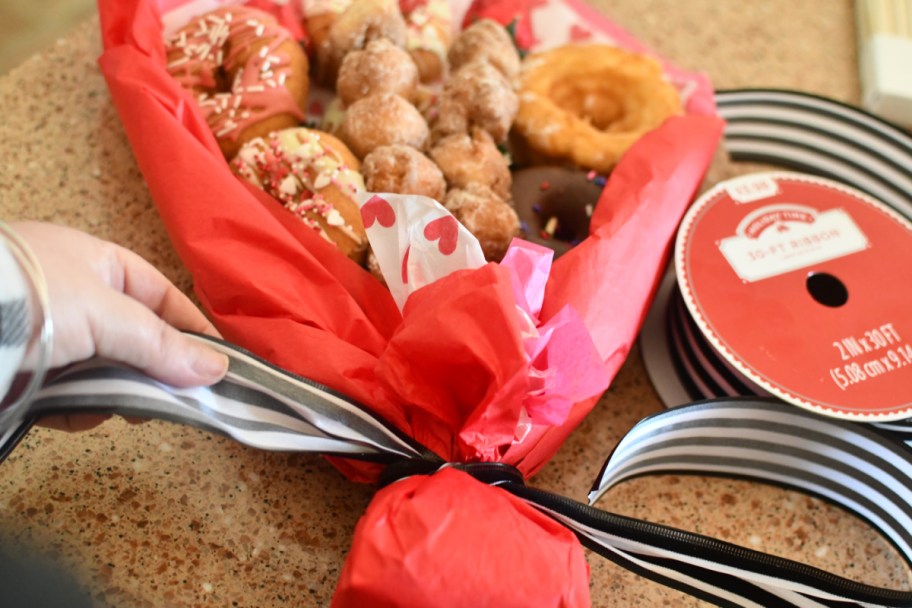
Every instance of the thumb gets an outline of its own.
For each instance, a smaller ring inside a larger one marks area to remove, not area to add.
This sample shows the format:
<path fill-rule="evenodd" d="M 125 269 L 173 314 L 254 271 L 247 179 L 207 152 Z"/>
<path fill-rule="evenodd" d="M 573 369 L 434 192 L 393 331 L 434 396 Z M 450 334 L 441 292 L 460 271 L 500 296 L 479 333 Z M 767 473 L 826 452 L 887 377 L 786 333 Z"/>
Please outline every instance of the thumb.
<path fill-rule="evenodd" d="M 99 307 L 93 308 L 90 320 L 97 355 L 130 365 L 165 383 L 180 387 L 211 385 L 218 381 L 225 375 L 228 365 L 228 358 L 207 345 L 182 333 L 164 321 L 148 308 L 128 296 L 110 291 L 110 302 L 106 304 L 102 315 Z"/>

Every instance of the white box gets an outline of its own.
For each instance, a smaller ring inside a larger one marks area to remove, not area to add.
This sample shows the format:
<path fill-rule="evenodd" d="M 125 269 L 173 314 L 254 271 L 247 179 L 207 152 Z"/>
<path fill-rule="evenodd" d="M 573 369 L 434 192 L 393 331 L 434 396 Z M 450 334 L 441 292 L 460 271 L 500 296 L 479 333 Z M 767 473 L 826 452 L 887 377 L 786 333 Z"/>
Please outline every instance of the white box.
<path fill-rule="evenodd" d="M 912 0 L 856 0 L 859 41 L 859 70 L 861 82 L 863 107 L 887 120 L 906 127 L 912 127 Z"/>

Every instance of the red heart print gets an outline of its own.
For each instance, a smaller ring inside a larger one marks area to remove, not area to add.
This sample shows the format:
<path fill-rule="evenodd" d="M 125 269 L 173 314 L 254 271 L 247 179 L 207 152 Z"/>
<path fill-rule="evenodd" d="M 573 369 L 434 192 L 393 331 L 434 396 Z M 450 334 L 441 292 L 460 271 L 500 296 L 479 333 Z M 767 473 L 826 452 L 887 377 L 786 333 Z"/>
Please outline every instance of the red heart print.
<path fill-rule="evenodd" d="M 310 103 L 308 110 L 308 113 L 313 116 L 322 116 L 324 112 L 324 106 L 322 102 L 318 100 L 315 100 Z"/>
<path fill-rule="evenodd" d="M 578 25 L 574 24 L 570 30 L 570 40 L 575 41 L 580 41 L 589 39 L 592 35 L 591 31 L 588 30 Z"/>
<path fill-rule="evenodd" d="M 446 215 L 430 222 L 425 226 L 424 235 L 429 241 L 439 240 L 438 247 L 441 254 L 446 255 L 452 254 L 456 248 L 458 233 L 458 224 L 454 217 L 450 215 Z"/>
<path fill-rule="evenodd" d="M 401 279 L 403 284 L 408 284 L 408 262 L 410 250 L 410 246 L 406 248 L 405 253 L 402 260 L 401 267 Z"/>
<path fill-rule="evenodd" d="M 391 227 L 395 222 L 396 218 L 394 210 L 387 200 L 375 195 L 364 204 L 361 209 L 361 215 L 365 228 L 370 228 L 376 219 L 382 227 Z"/>

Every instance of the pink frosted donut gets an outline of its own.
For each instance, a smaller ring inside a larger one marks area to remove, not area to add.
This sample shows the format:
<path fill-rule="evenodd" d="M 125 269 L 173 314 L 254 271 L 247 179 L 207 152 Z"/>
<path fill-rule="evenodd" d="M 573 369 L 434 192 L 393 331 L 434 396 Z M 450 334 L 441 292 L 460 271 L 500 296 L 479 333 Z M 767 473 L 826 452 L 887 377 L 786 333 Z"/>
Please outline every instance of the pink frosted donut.
<path fill-rule="evenodd" d="M 295 126 L 303 119 L 308 90 L 308 59 L 298 43 L 270 14 L 250 8 L 234 6 L 218 9 L 195 18 L 166 41 L 168 71 L 182 87 L 193 93 L 226 158 L 232 159 L 245 141 L 266 135 L 272 131 Z"/>

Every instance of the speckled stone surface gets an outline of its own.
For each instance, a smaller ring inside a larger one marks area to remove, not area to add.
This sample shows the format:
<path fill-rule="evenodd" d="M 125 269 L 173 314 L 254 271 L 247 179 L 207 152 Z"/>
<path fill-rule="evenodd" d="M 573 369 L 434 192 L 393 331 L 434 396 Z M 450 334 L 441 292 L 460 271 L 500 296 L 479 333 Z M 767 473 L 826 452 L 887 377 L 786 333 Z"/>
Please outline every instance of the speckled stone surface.
<path fill-rule="evenodd" d="M 131 425 L 115 419 L 92 431 L 73 435 L 37 428 L 0 468 L 0 532 L 5 547 L 22 547 L 51 556 L 72 573 L 99 606 L 328 606 L 357 520 L 370 501 L 372 488 L 349 482 L 321 458 L 255 451 L 193 429 L 160 422 Z M 186 292 L 191 287 L 154 210 L 95 62 L 100 52 L 97 20 L 92 20 L 0 80 L 0 138 L 0 218 L 34 218 L 66 223 L 132 248 L 155 263 Z M 852 103 L 859 101 L 852 6 L 848 0 L 769 0 L 747 3 L 730 0 L 597 0 L 596 6 L 681 67 L 707 72 L 717 88 L 760 86 L 797 88 Z M 889 545 L 867 527 L 830 504 L 789 492 L 747 482 L 677 476 L 661 476 L 631 481 L 607 493 L 598 506 L 614 512 L 677 526 L 818 566 L 870 584 L 909 589 L 908 572 Z M 661 407 L 635 349 L 604 399 L 532 483 L 582 501 L 604 458 L 634 423 Z M 700 606 L 699 601 L 636 576 L 590 554 L 593 606 Z M 711 183 L 758 167 L 728 163 L 721 151 L 708 177 Z"/>

